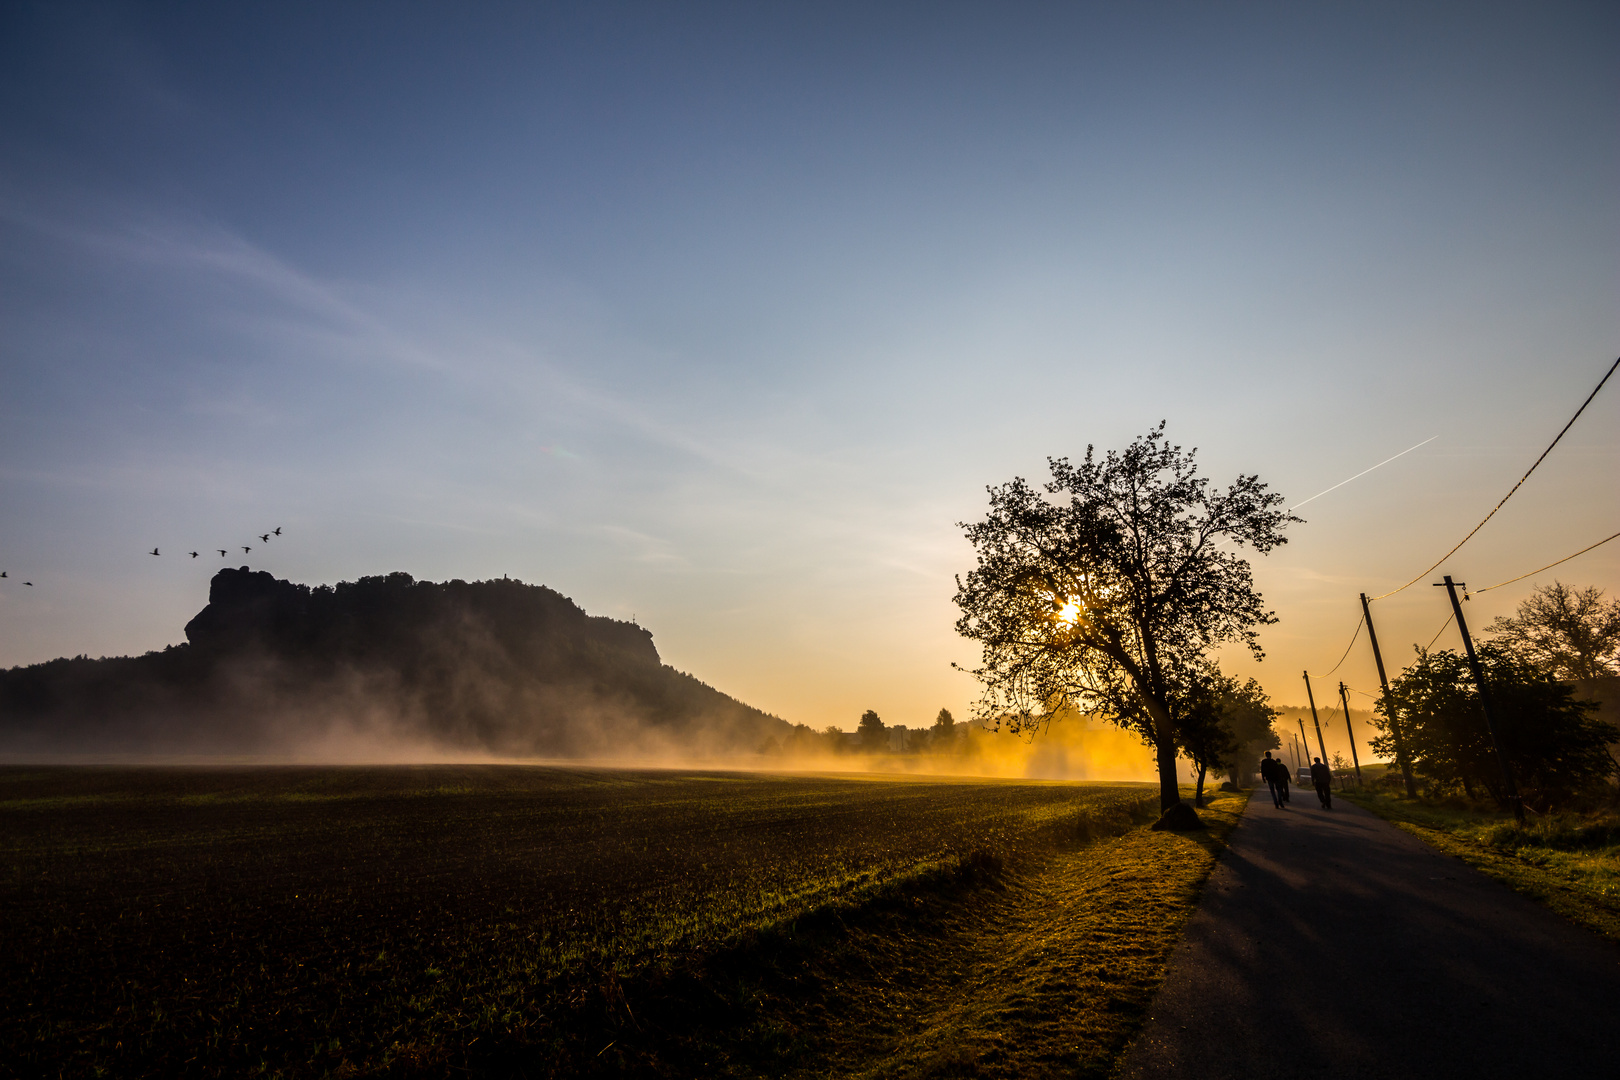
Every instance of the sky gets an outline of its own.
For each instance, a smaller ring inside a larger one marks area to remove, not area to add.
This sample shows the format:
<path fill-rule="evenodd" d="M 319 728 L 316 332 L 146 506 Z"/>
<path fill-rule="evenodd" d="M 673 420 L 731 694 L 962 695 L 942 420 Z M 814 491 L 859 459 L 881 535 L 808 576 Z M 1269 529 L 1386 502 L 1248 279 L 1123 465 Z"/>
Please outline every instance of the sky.
<path fill-rule="evenodd" d="M 1225 658 L 1284 704 L 1304 703 L 1303 669 L 1364 692 L 1377 688 L 1356 594 L 1389 592 L 1441 557 L 1514 485 L 1620 354 L 1620 12 L 1613 4 L 818 4 L 6 4 L 0 14 L 0 586 L 0 667 L 71 655 L 129 655 L 180 641 L 219 565 L 247 565 L 312 585 L 401 569 L 423 579 L 519 577 L 650 629 L 665 661 L 788 721 L 853 728 L 865 708 L 908 726 L 971 711 L 973 647 L 954 633 L 953 577 L 973 567 L 959 524 L 984 515 L 987 486 L 1045 474 L 1046 459 L 1123 446 L 1161 421 L 1217 483 L 1254 472 L 1294 504 L 1426 439 L 1426 445 L 1302 507 L 1288 545 L 1254 564 L 1276 624 L 1262 632 L 1265 661 Z M 1620 378 L 1615 379 L 1502 512 L 1443 567 L 1372 609 L 1392 671 L 1449 616 L 1439 573 L 1480 588 L 1534 569 L 1620 530 Z M 1620 592 L 1620 540 L 1544 575 L 1473 597 L 1465 609 L 1476 630 L 1553 578 Z"/>

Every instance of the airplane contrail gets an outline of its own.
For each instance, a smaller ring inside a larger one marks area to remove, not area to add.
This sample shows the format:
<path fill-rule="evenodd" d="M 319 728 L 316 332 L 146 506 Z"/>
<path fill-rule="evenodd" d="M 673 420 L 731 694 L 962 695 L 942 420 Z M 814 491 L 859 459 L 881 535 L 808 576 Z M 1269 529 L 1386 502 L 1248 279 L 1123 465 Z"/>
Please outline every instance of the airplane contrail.
<path fill-rule="evenodd" d="M 1363 476 L 1436 439 L 1439 435 L 1435 435 L 1375 465 L 1288 508 L 1290 512 Z"/>

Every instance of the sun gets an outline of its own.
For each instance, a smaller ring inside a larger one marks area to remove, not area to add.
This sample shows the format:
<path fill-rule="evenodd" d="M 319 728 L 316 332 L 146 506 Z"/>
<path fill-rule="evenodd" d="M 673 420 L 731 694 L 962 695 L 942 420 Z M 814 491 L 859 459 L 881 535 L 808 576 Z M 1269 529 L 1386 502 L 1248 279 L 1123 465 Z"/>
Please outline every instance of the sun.
<path fill-rule="evenodd" d="M 1081 607 L 1078 601 L 1072 598 L 1066 601 L 1059 609 L 1055 617 L 1061 623 L 1068 626 L 1073 626 L 1080 617 Z"/>

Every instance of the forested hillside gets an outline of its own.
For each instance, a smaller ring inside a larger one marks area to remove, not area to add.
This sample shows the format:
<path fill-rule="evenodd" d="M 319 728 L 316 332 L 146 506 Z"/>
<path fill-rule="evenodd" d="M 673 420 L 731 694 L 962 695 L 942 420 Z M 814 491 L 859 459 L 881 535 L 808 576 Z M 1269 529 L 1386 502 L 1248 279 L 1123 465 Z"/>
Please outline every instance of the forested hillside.
<path fill-rule="evenodd" d="M 432 583 L 398 573 L 313 588 L 245 569 L 220 571 L 212 580 L 208 604 L 185 626 L 186 643 L 137 657 L 61 659 L 0 672 L 0 749 L 45 752 L 59 745 L 114 751 L 161 749 L 225 752 L 285 748 L 346 734 L 506 754 L 561 756 L 617 756 L 667 752 L 721 753 L 752 749 L 787 725 L 661 663 L 649 631 L 630 623 L 592 616 L 555 590 L 508 580 Z"/>

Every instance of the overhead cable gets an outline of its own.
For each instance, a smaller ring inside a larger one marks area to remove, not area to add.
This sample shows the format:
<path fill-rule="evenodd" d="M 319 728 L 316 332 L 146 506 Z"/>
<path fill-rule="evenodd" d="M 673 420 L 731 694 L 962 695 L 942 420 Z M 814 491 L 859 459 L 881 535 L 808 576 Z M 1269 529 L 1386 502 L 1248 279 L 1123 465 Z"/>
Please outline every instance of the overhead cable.
<path fill-rule="evenodd" d="M 1620 365 L 1618 357 L 1584 402 L 1554 439 L 1513 487 L 1480 522 L 1449 551 L 1432 565 L 1403 585 L 1372 599 L 1382 599 L 1403 591 L 1424 578 L 1444 563 L 1475 535 L 1502 507 L 1517 491 L 1559 442 Z"/>
<path fill-rule="evenodd" d="M 1365 620 L 1359 617 L 1351 639 L 1339 661 L 1327 672 L 1313 677 L 1319 678 L 1327 678 L 1339 669 L 1345 661 L 1359 636 L 1359 632 Z"/>
<path fill-rule="evenodd" d="M 1474 591 L 1480 593 L 1498 588 L 1536 575 L 1588 552 L 1620 537 L 1620 531 L 1572 554 L 1538 569 L 1492 586 L 1479 589 Z"/>
<path fill-rule="evenodd" d="M 1433 648 L 1435 643 L 1441 635 L 1451 624 L 1455 617 L 1454 613 L 1448 616 L 1447 620 L 1437 632 L 1423 651 L 1426 652 Z"/>

